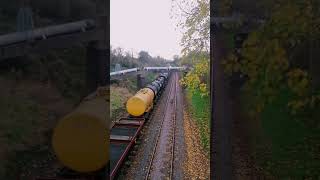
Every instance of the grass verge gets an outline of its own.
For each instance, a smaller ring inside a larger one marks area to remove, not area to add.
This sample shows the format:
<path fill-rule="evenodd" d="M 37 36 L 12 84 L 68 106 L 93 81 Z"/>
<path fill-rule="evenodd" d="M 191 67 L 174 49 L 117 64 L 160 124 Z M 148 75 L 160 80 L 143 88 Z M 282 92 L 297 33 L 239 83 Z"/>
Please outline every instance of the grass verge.
<path fill-rule="evenodd" d="M 210 106 L 209 97 L 207 96 L 201 97 L 200 92 L 198 91 L 194 92 L 193 94 L 189 91 L 187 89 L 187 99 L 189 102 L 190 106 L 190 111 L 194 120 L 195 120 L 197 125 L 199 129 L 200 134 L 201 144 L 207 153 L 209 153 L 210 147 Z"/>
<path fill-rule="evenodd" d="M 117 86 L 112 85 L 110 88 L 110 100 L 111 116 L 111 120 L 114 121 L 118 119 L 122 114 L 126 112 L 125 105 L 126 102 L 128 98 L 132 96 L 132 92 L 131 94 L 128 89 L 123 87 Z"/>
<path fill-rule="evenodd" d="M 319 152 L 320 148 L 320 132 L 319 128 L 307 126 L 305 124 L 301 118 L 290 115 L 287 108 L 287 103 L 290 96 L 289 94 L 285 89 L 272 104 L 268 104 L 257 120 L 260 125 L 259 130 L 252 130 L 251 135 L 251 143 L 253 150 L 255 159 L 259 166 L 261 167 L 277 179 L 307 179 L 305 178 L 318 179 L 320 176 L 320 156 Z M 251 99 L 247 97 L 242 101 L 244 105 Z"/>

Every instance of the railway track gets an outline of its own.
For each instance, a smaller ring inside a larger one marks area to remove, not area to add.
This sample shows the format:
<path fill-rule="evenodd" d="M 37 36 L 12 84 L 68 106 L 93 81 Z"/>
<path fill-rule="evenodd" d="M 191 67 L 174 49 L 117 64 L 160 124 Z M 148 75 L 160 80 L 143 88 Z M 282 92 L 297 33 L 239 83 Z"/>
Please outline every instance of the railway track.
<path fill-rule="evenodd" d="M 162 74 L 158 80 L 158 78 L 150 84 L 145 88 L 141 89 L 133 98 L 127 101 L 127 105 L 128 117 L 122 118 L 113 124 L 110 133 L 110 146 L 111 154 L 110 167 L 111 171 L 110 178 L 111 180 L 118 177 L 121 167 L 127 159 L 130 151 L 136 142 L 144 125 L 153 114 L 153 109 L 155 109 L 162 93 L 164 90 L 167 83 L 168 75 Z M 147 104 L 152 103 L 153 104 L 149 104 L 152 108 L 148 110 L 147 108 L 148 106 L 143 109 L 136 107 L 144 107 L 139 104 L 135 103 L 140 101 L 139 100 Z M 151 97 L 147 100 L 146 97 Z M 142 113 L 142 115 L 139 114 Z"/>
<path fill-rule="evenodd" d="M 175 144 L 176 119 L 177 99 L 176 92 L 177 94 L 177 79 L 178 77 L 176 73 L 173 73 L 170 82 L 169 92 L 166 98 L 164 110 L 162 113 L 162 117 L 159 129 L 159 132 L 156 139 L 151 156 L 151 159 L 148 165 L 147 172 L 145 179 L 172 179 L 174 174 Z"/>

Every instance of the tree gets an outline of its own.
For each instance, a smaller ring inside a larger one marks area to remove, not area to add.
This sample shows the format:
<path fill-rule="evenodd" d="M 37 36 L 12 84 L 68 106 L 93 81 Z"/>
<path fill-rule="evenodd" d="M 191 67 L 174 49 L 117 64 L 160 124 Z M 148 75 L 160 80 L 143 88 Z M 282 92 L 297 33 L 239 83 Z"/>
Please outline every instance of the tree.
<path fill-rule="evenodd" d="M 130 52 L 126 51 L 120 47 L 114 48 L 111 47 L 110 62 L 110 71 L 114 71 L 116 64 L 120 64 L 124 69 L 129 68 L 136 68 L 146 66 L 165 66 L 167 61 L 167 60 L 163 58 L 160 56 L 155 57 L 151 57 L 148 52 L 144 51 L 141 51 L 138 58 L 134 58 Z"/>
<path fill-rule="evenodd" d="M 177 66 L 181 65 L 180 64 L 180 57 L 178 55 L 174 55 L 173 58 L 173 64 Z"/>
<path fill-rule="evenodd" d="M 199 0 L 195 1 L 189 0 L 173 0 L 173 9 L 176 13 L 175 18 L 180 22 L 176 25 L 181 28 L 183 32 L 183 36 L 181 40 L 182 47 L 184 47 L 182 51 L 185 55 L 191 51 L 198 51 L 198 52 L 202 51 L 209 52 L 210 32 L 210 5 L 209 0 Z"/>
<path fill-rule="evenodd" d="M 180 64 L 183 65 L 193 66 L 194 68 L 183 78 L 181 82 L 186 86 L 193 92 L 197 90 L 201 92 L 202 95 L 208 95 L 209 74 L 209 70 L 208 66 L 209 62 L 209 53 L 210 31 L 210 9 L 209 0 L 199 0 L 195 1 L 189 0 L 173 0 L 174 4 L 173 8 L 176 12 L 175 17 L 179 22 L 177 26 L 183 30 L 183 36 L 181 40 L 181 43 L 183 47 L 181 60 Z"/>
<path fill-rule="evenodd" d="M 151 57 L 148 52 L 144 51 L 140 51 L 139 54 L 139 58 L 138 58 L 140 62 L 145 63 L 147 63 L 151 58 Z"/>
<path fill-rule="evenodd" d="M 254 99 L 252 106 L 255 110 L 255 113 L 259 113 L 264 110 L 265 105 L 273 102 L 280 93 L 286 89 L 292 94 L 287 103 L 292 113 L 302 113 L 315 108 L 319 101 L 320 89 L 317 82 L 319 74 L 312 70 L 315 67 L 319 67 L 316 58 L 317 51 L 319 51 L 320 47 L 313 44 L 320 36 L 320 31 L 318 27 L 320 26 L 320 20 L 318 16 L 320 12 L 318 8 L 318 2 L 313 0 L 299 1 L 280 0 L 273 8 L 268 21 L 261 27 L 249 34 L 248 38 L 245 42 L 241 54 L 242 58 L 241 61 L 234 55 L 231 54 L 225 62 L 225 70 L 230 73 L 233 72 L 240 72 L 249 78 L 244 87 Z"/>
<path fill-rule="evenodd" d="M 179 60 L 179 56 L 178 55 L 174 55 L 173 58 L 174 61 L 178 61 Z"/>

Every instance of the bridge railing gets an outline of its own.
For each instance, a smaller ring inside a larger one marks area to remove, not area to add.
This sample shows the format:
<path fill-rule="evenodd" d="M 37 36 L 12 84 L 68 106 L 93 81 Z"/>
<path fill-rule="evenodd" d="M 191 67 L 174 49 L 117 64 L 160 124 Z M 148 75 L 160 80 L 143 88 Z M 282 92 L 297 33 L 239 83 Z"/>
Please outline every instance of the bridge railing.
<path fill-rule="evenodd" d="M 186 67 L 143 67 L 145 68 L 141 68 L 145 71 L 162 71 L 179 70 L 186 70 Z M 111 72 L 110 75 L 111 76 L 123 75 L 129 73 L 137 72 L 140 71 L 140 68 L 133 68 L 129 69 L 123 70 Z"/>

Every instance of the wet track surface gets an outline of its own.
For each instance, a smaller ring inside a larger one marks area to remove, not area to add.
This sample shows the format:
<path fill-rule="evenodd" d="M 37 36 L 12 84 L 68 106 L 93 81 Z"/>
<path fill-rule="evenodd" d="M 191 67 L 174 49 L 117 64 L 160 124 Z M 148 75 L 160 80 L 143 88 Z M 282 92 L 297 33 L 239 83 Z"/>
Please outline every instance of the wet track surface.
<path fill-rule="evenodd" d="M 149 165 L 147 174 L 145 179 L 172 179 L 173 173 L 174 150 L 175 140 L 176 115 L 176 106 L 177 100 L 176 98 L 177 86 L 175 82 L 177 82 L 177 75 L 172 73 L 171 81 L 172 81 L 169 87 L 169 93 L 166 98 L 166 106 L 163 112 L 163 118 L 160 127 L 160 131 L 158 135 L 152 156 L 152 158 Z"/>

